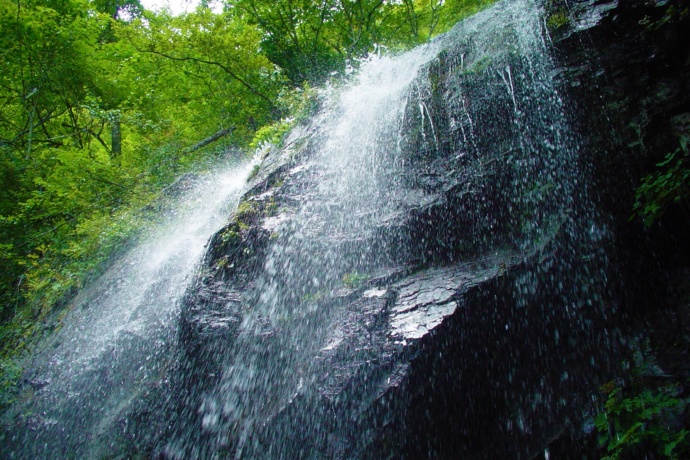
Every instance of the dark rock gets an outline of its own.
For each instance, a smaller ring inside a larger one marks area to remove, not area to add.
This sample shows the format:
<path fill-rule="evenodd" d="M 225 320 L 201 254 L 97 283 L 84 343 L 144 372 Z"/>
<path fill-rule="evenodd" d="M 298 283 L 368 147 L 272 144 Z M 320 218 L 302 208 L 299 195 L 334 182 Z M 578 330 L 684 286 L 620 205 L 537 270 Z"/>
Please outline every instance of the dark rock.
<path fill-rule="evenodd" d="M 410 90 L 394 138 L 361 173 L 372 179 L 333 193 L 348 165 L 329 165 L 319 154 L 330 138 L 318 119 L 293 131 L 280 147 L 266 148 L 259 171 L 249 182 L 236 213 L 210 241 L 202 266 L 182 301 L 176 348 L 166 350 L 156 378 L 132 396 L 126 410 L 117 406 L 93 433 L 109 441 L 84 454 L 96 458 L 112 454 L 173 458 L 468 458 L 562 458 L 600 458 L 592 422 L 604 383 L 628 378 L 619 365 L 645 342 L 629 338 L 648 335 L 660 351 L 643 361 L 646 380 L 678 382 L 679 393 L 690 388 L 690 370 L 686 363 L 689 314 L 690 217 L 673 207 L 650 230 L 631 217 L 635 186 L 688 134 L 690 106 L 690 16 L 681 1 L 555 1 L 548 4 L 543 36 L 510 21 L 521 13 L 508 3 L 498 4 L 498 25 L 483 20 L 450 33 L 442 50 L 421 69 Z M 135 378 L 136 372 L 125 363 L 96 377 L 114 386 L 114 372 Z M 135 334 L 121 334 L 112 348 L 146 346 Z M 33 430 L 59 430 L 36 414 L 23 425 Z M 537 43 L 531 54 L 518 47 L 532 39 Z M 98 412 L 101 401 L 93 400 L 87 413 Z M 28 381 L 36 391 L 51 382 Z M 24 432 L 16 441 L 31 440 Z M 671 334 L 665 326 L 679 324 Z"/>
<path fill-rule="evenodd" d="M 613 210 L 608 200 L 631 191 L 619 181 L 604 182 L 606 166 L 592 163 L 597 155 L 605 156 L 619 145 L 608 136 L 566 140 L 558 137 L 572 126 L 587 131 L 558 99 L 531 59 L 501 47 L 519 37 L 509 28 L 494 44 L 459 40 L 432 60 L 414 86 L 405 116 L 406 128 L 400 142 L 406 166 L 394 179 L 400 188 L 382 191 L 392 205 L 379 210 L 355 209 L 363 225 L 334 224 L 328 218 L 342 216 L 346 205 L 319 189 L 319 183 L 331 179 L 316 159 L 325 137 L 314 125 L 294 132 L 283 148 L 268 151 L 233 220 L 212 240 L 203 273 L 186 296 L 182 314 L 180 368 L 176 392 L 184 396 L 174 413 L 182 414 L 161 451 L 173 458 L 225 455 L 248 458 L 530 458 L 550 446 L 555 451 L 575 446 L 585 453 L 589 448 L 582 427 L 599 386 L 613 376 L 622 354 L 619 312 L 630 307 L 631 299 L 625 295 L 627 250 L 616 241 L 628 211 L 618 203 Z M 622 9 L 615 4 L 576 4 L 573 23 L 553 40 L 560 55 L 551 73 L 562 89 L 577 95 L 609 77 L 607 63 L 592 60 L 582 44 L 585 35 L 594 34 Z M 587 108 L 603 118 L 614 109 L 608 105 Z M 625 101 L 620 101 L 621 118 L 627 116 Z"/>
<path fill-rule="evenodd" d="M 28 384 L 35 390 L 38 390 L 50 384 L 52 379 L 48 378 L 39 377 L 35 377 L 28 380 Z"/>

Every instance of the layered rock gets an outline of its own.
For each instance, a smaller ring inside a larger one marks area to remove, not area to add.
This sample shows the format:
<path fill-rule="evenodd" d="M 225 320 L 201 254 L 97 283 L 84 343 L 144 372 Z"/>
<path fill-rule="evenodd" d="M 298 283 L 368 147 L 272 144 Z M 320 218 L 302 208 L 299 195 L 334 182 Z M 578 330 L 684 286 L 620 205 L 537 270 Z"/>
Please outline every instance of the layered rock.
<path fill-rule="evenodd" d="M 187 416 L 178 425 L 162 453 L 171 457 L 227 455 L 245 458 L 529 458 L 549 448 L 582 452 L 593 447 L 580 441 L 591 429 L 592 400 L 600 385 L 612 377 L 622 356 L 619 316 L 631 299 L 620 295 L 628 278 L 619 265 L 629 250 L 618 245 L 621 206 L 611 215 L 605 198 L 633 192 L 617 182 L 600 189 L 602 170 L 593 164 L 592 146 L 604 154 L 618 145 L 580 137 L 578 115 L 585 105 L 571 103 L 576 64 L 564 61 L 588 55 L 568 44 L 583 39 L 617 8 L 584 9 L 573 14 L 589 15 L 588 23 L 554 44 L 562 53 L 558 61 L 541 55 L 551 48 L 538 30 L 523 28 L 525 17 L 511 5 L 504 5 L 452 32 L 410 87 L 396 145 L 382 148 L 381 157 L 405 167 L 376 173 L 387 185 L 379 192 L 387 204 L 380 209 L 352 203 L 360 192 L 353 189 L 344 204 L 318 187 L 335 179 L 318 157 L 329 136 L 318 120 L 293 132 L 280 147 L 268 151 L 233 220 L 212 241 L 203 273 L 188 293 L 182 321 L 183 365 L 195 370 L 179 383 Z M 483 28 L 498 28 L 497 35 L 478 33 Z M 491 14 L 503 15 L 503 22 L 492 23 Z M 346 217 L 355 222 L 333 224 Z"/>
<path fill-rule="evenodd" d="M 263 154 L 261 166 L 226 226 L 211 239 L 200 271 L 185 295 L 177 338 L 135 394 L 123 394 L 92 435 L 80 433 L 79 452 L 97 459 L 110 455 L 173 458 L 534 458 L 547 452 L 558 458 L 598 457 L 591 419 L 600 404 L 599 386 L 619 375 L 630 339 L 645 332 L 626 320 L 644 311 L 659 310 L 687 300 L 688 243 L 689 217 L 673 207 L 650 231 L 630 217 L 637 181 L 677 146 L 690 110 L 688 12 L 679 1 L 607 3 L 550 1 L 545 15 L 529 2 L 504 2 L 460 26 L 420 54 L 411 68 L 400 64 L 382 87 L 405 80 L 400 93 L 364 95 L 362 117 L 374 110 L 373 118 L 337 124 L 347 115 L 347 102 L 324 109 Z M 666 371 L 686 386 L 689 370 L 673 352 L 658 356 Z M 138 368 L 125 360 L 121 366 L 133 375 Z M 34 422 L 17 423 L 17 434 Z M 49 383 L 34 381 L 37 391 Z M 343 89 L 343 99 L 356 96 Z"/>

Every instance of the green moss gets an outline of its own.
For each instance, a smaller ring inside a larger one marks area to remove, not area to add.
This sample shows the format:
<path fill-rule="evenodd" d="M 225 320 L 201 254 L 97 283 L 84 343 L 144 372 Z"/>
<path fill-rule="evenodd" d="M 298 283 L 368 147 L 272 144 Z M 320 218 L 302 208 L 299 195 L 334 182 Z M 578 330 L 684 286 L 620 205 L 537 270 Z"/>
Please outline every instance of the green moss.
<path fill-rule="evenodd" d="M 241 235 L 240 234 L 235 227 L 230 227 L 221 233 L 221 239 L 223 243 L 227 243 L 228 241 L 232 241 L 240 239 Z"/>
<path fill-rule="evenodd" d="M 240 225 L 244 224 L 249 225 L 252 221 L 258 217 L 264 216 L 264 217 L 277 215 L 280 209 L 280 208 L 275 198 L 266 201 L 250 200 L 243 201 L 239 204 L 235 214 L 235 218 Z"/>
<path fill-rule="evenodd" d="M 269 202 L 265 204 L 264 209 L 264 215 L 269 216 L 273 216 L 277 214 L 279 209 L 279 207 L 274 197 Z"/>
<path fill-rule="evenodd" d="M 571 24 L 571 21 L 565 10 L 558 10 L 549 16 L 546 22 L 547 26 L 551 31 L 555 31 Z"/>
<path fill-rule="evenodd" d="M 228 260 L 227 256 L 224 256 L 216 261 L 215 263 L 215 267 L 216 269 L 220 269 L 226 267 L 228 264 Z"/>
<path fill-rule="evenodd" d="M 473 63 L 463 71 L 464 76 L 465 75 L 478 74 L 483 72 L 490 66 L 493 61 L 491 57 L 487 56 L 483 56 L 483 57 Z"/>
<path fill-rule="evenodd" d="M 357 288 L 363 284 L 369 277 L 366 275 L 355 272 L 350 273 L 345 273 L 341 278 L 341 280 L 346 287 L 353 288 Z"/>
<path fill-rule="evenodd" d="M 326 295 L 326 291 L 321 290 L 316 292 L 310 293 L 308 293 L 302 296 L 301 301 L 304 303 L 316 303 L 323 299 Z"/>
<path fill-rule="evenodd" d="M 259 214 L 260 211 L 258 203 L 256 201 L 246 200 L 239 204 L 235 214 L 236 220 L 239 222 L 245 222 Z"/>
<path fill-rule="evenodd" d="M 258 164 L 254 166 L 248 176 L 247 181 L 250 181 L 255 178 L 258 174 L 261 168 L 261 166 L 262 165 Z"/>

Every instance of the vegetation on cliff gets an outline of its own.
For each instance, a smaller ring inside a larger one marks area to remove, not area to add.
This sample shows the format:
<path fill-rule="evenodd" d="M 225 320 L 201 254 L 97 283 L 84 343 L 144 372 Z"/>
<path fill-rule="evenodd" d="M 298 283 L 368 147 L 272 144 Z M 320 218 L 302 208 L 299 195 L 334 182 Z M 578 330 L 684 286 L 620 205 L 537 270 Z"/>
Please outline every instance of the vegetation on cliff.
<path fill-rule="evenodd" d="M 284 132 L 289 111 L 304 105 L 308 88 L 353 66 L 375 47 L 402 48 L 420 43 L 449 28 L 456 20 L 489 4 L 492 0 L 373 0 L 308 2 L 251 0 L 226 1 L 222 13 L 210 11 L 205 2 L 192 13 L 176 16 L 146 11 L 137 0 L 0 0 L 0 263 L 0 390 L 5 404 L 10 397 L 7 391 L 20 372 L 11 359 L 36 337 L 45 321 L 100 269 L 151 220 L 151 206 L 179 174 L 211 163 L 231 147 L 244 148 Z"/>

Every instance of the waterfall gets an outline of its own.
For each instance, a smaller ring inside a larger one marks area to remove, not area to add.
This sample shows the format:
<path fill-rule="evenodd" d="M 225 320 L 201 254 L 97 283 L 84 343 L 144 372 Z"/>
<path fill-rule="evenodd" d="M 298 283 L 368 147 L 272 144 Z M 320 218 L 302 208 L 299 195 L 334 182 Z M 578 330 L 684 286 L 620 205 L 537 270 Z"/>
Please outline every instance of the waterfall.
<path fill-rule="evenodd" d="M 185 413 L 163 451 L 168 458 L 377 458 L 404 453 L 411 458 L 463 452 L 469 457 L 478 436 L 459 420 L 431 435 L 423 428 L 410 426 L 401 413 L 417 410 L 412 396 L 400 396 L 404 382 L 415 379 L 411 358 L 437 346 L 430 337 L 476 295 L 471 288 L 495 277 L 509 312 L 475 312 L 484 322 L 492 316 L 510 316 L 497 330 L 485 331 L 488 338 L 500 333 L 494 343 L 481 344 L 481 334 L 459 330 L 447 349 L 458 351 L 478 339 L 482 357 L 515 334 L 528 334 L 531 326 L 550 337 L 541 344 L 527 339 L 524 354 L 509 352 L 505 363 L 494 362 L 490 371 L 511 382 L 495 392 L 510 394 L 495 420 L 480 421 L 483 413 L 471 403 L 461 410 L 476 417 L 482 436 L 536 428 L 545 411 L 560 412 L 564 403 L 551 384 L 570 390 L 572 382 L 564 368 L 583 358 L 573 344 L 559 345 L 559 326 L 585 331 L 601 311 L 592 306 L 600 286 L 583 294 L 574 285 L 607 266 L 600 253 L 597 266 L 581 267 L 580 256 L 594 250 L 596 218 L 580 180 L 576 140 L 571 138 L 565 105 L 551 79 L 553 68 L 540 7 L 531 0 L 503 1 L 463 22 L 441 38 L 396 57 L 372 56 L 346 85 L 326 91 L 323 108 L 304 130 L 296 130 L 282 148 L 267 157 L 267 171 L 282 171 L 280 179 L 245 195 L 248 205 L 259 209 L 249 225 L 259 233 L 243 241 L 217 243 L 215 258 L 245 252 L 252 268 L 242 269 L 242 257 L 232 256 L 233 267 L 205 277 L 188 298 L 190 366 L 213 362 L 181 385 L 186 400 L 177 413 Z M 500 275 L 540 254 L 548 246 L 559 246 L 561 260 L 533 271 L 519 271 L 501 280 Z M 534 383 L 525 358 L 532 352 L 536 363 L 554 366 L 561 382 Z M 211 313 L 232 323 L 221 333 L 202 327 Z M 532 449 L 536 438 L 515 443 L 514 449 Z M 515 393 L 518 380 L 524 383 L 527 395 Z M 556 348 L 563 352 L 563 363 L 557 364 Z M 522 319 L 534 307 L 542 313 Z M 437 411 L 453 418 L 446 406 Z M 386 433 L 396 423 L 400 433 Z M 386 450 L 387 442 L 403 450 Z M 523 412 L 517 401 L 532 407 Z"/>
<path fill-rule="evenodd" d="M 23 430 L 10 434 L 3 458 L 102 458 L 110 453 L 111 445 L 94 445 L 93 440 L 113 436 L 112 430 L 127 430 L 126 413 L 136 401 L 167 372 L 175 345 L 180 299 L 210 236 L 219 228 L 235 206 L 252 165 L 221 167 L 212 174 L 183 176 L 170 193 L 181 195 L 166 198 L 171 209 L 158 225 L 92 284 L 78 295 L 60 330 L 41 346 L 28 367 L 34 388 L 33 397 L 19 407 L 19 411 L 25 417 Z"/>
<path fill-rule="evenodd" d="M 225 185 L 200 187 L 214 198 L 187 198 L 204 204 L 169 225 L 166 235 L 136 249 L 80 297 L 80 303 L 37 365 L 49 383 L 36 395 L 39 431 L 19 435 L 27 447 L 18 458 L 57 449 L 95 459 L 111 450 L 122 455 L 142 454 L 174 459 L 236 458 L 528 458 L 582 417 L 572 403 L 589 398 L 610 358 L 604 294 L 608 260 L 602 249 L 610 236 L 590 201 L 586 176 L 570 126 L 568 104 L 552 80 L 554 69 L 541 6 L 534 0 L 504 0 L 470 18 L 432 42 L 396 56 L 371 56 L 349 80 L 323 90 L 321 110 L 308 122 L 294 129 L 281 145 L 264 152 L 261 170 L 249 183 L 233 216 L 221 229 L 222 216 L 238 198 L 247 170 L 218 176 Z M 213 216 L 187 245 L 183 237 L 203 216 Z M 199 271 L 192 273 L 205 241 L 214 231 Z"/>
<path fill-rule="evenodd" d="M 392 218 L 401 204 L 401 185 L 397 179 L 405 167 L 399 142 L 409 99 L 409 90 L 421 68 L 436 55 L 437 44 L 429 44 L 395 58 L 375 56 L 365 63 L 353 82 L 327 97 L 327 106 L 314 120 L 314 155 L 297 168 L 311 190 L 298 210 L 273 230 L 278 235 L 268 254 L 262 271 L 251 294 L 252 310 L 243 318 L 238 337 L 224 359 L 221 378 L 215 387 L 202 396 L 199 410 L 202 421 L 202 439 L 189 438 L 188 426 L 182 431 L 182 440 L 173 442 L 165 452 L 173 458 L 207 458 L 228 448 L 228 432 L 240 432 L 237 444 L 232 446 L 237 457 L 256 458 L 267 454 L 255 443 L 264 419 L 294 399 L 310 378 L 309 367 L 325 346 L 323 328 L 338 311 L 327 311 L 318 304 L 318 295 L 336 288 L 344 276 L 352 278 L 352 283 L 385 259 L 386 248 L 374 232 L 379 221 Z M 300 456 L 287 445 L 288 450 L 273 455 Z"/>

